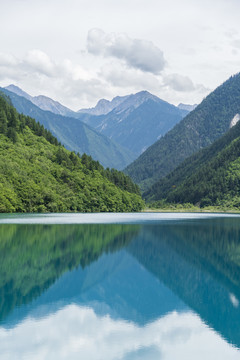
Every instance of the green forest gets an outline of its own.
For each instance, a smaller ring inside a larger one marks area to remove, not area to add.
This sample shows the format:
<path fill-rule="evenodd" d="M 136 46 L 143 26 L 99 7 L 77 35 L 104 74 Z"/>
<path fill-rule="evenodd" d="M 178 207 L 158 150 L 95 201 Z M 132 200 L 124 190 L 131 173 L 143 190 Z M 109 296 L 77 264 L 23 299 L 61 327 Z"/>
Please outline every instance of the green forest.
<path fill-rule="evenodd" d="M 63 116 L 53 113 L 50 111 L 45 111 L 40 108 L 27 99 L 12 92 L 4 88 L 0 88 L 0 92 L 2 92 L 10 98 L 12 104 L 18 112 L 33 118 L 47 129 L 63 144 L 66 149 L 77 152 L 81 154 L 86 153 L 92 156 L 96 160 L 97 160 L 105 167 L 109 167 L 118 169 L 122 169 L 134 159 L 133 153 L 119 145 L 110 139 L 89 126 L 82 121 L 87 114 L 83 114 L 80 119 L 67 116 Z"/>
<path fill-rule="evenodd" d="M 236 114 L 240 113 L 240 73 L 229 79 L 206 97 L 201 103 L 171 130 L 150 147 L 136 160 L 123 171 L 130 176 L 135 182 L 139 184 L 142 190 L 145 191 L 161 178 L 163 178 L 169 174 L 187 158 L 202 149 L 210 145 L 228 131 L 231 121 Z"/>
<path fill-rule="evenodd" d="M 145 205 L 141 198 L 138 186 L 133 183 L 129 177 L 114 169 L 104 169 L 99 162 L 84 154 L 80 155 L 65 149 L 52 134 L 32 118 L 18 113 L 7 96 L 1 93 L 0 101 L 0 213 L 14 212 L 99 212 L 140 211 Z"/>
<path fill-rule="evenodd" d="M 209 206 L 213 206 L 239 209 L 240 206 L 240 123 L 234 126 L 226 134 L 216 141 L 210 146 L 206 148 L 186 159 L 183 163 L 167 176 L 154 184 L 144 195 L 148 202 L 155 202 L 155 206 L 163 206 L 164 204 L 175 203 L 181 204 L 186 203 L 194 204 L 202 208 Z"/>

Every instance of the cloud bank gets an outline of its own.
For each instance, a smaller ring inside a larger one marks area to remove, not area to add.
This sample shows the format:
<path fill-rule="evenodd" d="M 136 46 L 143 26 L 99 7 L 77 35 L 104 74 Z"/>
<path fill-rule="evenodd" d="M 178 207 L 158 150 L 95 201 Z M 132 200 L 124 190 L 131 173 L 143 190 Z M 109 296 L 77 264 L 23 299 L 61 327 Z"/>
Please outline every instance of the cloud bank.
<path fill-rule="evenodd" d="M 193 91 L 196 89 L 192 81 L 189 77 L 180 75 L 178 74 L 171 74 L 164 77 L 164 85 L 169 87 L 176 91 L 184 92 Z"/>
<path fill-rule="evenodd" d="M 136 69 L 139 69 L 144 72 L 148 72 L 156 75 L 161 73 L 166 64 L 162 50 L 157 47 L 150 41 L 139 39 L 132 39 L 125 34 L 114 34 L 116 33 L 106 34 L 102 29 L 92 29 L 88 32 L 87 41 L 87 49 L 89 53 L 96 55 L 101 55 L 105 57 L 114 57 L 124 61 L 129 66 Z"/>
<path fill-rule="evenodd" d="M 144 90 L 148 91 L 171 103 L 173 98 L 175 104 L 186 101 L 186 96 L 191 99 L 188 103 L 196 102 L 196 98 L 200 99 L 210 91 L 201 85 L 195 85 L 189 77 L 174 73 L 168 73 L 166 63 L 163 52 L 150 41 L 139 39 L 132 39 L 126 34 L 107 33 L 99 29 L 92 29 L 88 32 L 86 48 L 79 53 L 79 62 L 74 62 L 67 58 L 61 59 L 53 59 L 45 52 L 40 49 L 33 49 L 28 51 L 20 57 L 7 53 L 0 53 L 0 78 L 1 86 L 6 86 L 12 83 L 18 86 L 33 96 L 40 95 L 45 95 L 56 100 L 74 110 L 87 107 L 95 106 L 98 100 L 104 98 L 111 99 L 115 96 L 122 96 Z"/>

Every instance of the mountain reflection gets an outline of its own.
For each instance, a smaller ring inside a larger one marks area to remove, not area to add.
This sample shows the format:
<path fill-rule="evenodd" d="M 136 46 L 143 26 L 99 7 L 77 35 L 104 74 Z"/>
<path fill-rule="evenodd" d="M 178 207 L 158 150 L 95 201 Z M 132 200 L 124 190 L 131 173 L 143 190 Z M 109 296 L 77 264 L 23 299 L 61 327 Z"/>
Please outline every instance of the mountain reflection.
<path fill-rule="evenodd" d="M 194 220 L 182 222 L 168 223 L 161 225 L 143 227 L 139 239 L 129 245 L 128 250 L 138 261 L 184 301 L 187 305 L 200 315 L 203 320 L 211 327 L 218 331 L 228 341 L 240 348 L 240 308 L 239 304 L 240 294 L 240 221 L 236 218 L 226 218 L 223 219 Z"/>
<path fill-rule="evenodd" d="M 1 296 L 0 319 L 7 325 L 9 319 L 17 323 L 40 306 L 50 307 L 47 312 L 56 311 L 59 304 L 75 304 L 92 308 L 97 314 L 104 315 L 109 314 L 111 318 L 128 320 L 140 326 L 155 321 L 175 311 L 182 313 L 190 308 L 199 315 L 204 322 L 219 333 L 230 343 L 240 347 L 240 224 L 239 218 L 214 218 L 189 220 L 157 222 L 153 224 L 123 225 L 118 224 L 92 225 L 0 225 L 0 292 Z"/>
<path fill-rule="evenodd" d="M 113 252 L 127 245 L 132 238 L 138 233 L 139 226 L 108 225 L 19 225 L 0 225 L 0 319 L 4 319 L 15 307 L 28 303 L 39 296 L 55 282 L 62 274 L 79 266 L 83 268 L 91 263 L 104 253 Z"/>

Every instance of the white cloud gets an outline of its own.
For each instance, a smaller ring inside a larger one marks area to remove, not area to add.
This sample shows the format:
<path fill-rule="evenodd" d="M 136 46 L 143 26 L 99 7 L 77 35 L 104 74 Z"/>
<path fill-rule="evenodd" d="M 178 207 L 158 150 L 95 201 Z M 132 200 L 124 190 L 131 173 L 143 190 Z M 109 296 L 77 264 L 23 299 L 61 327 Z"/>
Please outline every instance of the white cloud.
<path fill-rule="evenodd" d="M 0 53 L 0 66 L 10 66 L 17 65 L 18 63 L 18 61 L 13 55 L 4 53 Z"/>
<path fill-rule="evenodd" d="M 239 38 L 232 41 L 232 46 L 238 49 L 240 49 L 240 39 Z"/>
<path fill-rule="evenodd" d="M 56 68 L 56 66 L 51 60 L 47 54 L 40 50 L 36 49 L 28 52 L 26 57 L 23 62 L 26 66 L 30 66 L 33 70 L 45 75 L 50 76 L 54 76 Z"/>
<path fill-rule="evenodd" d="M 145 73 L 139 70 L 135 69 L 130 69 L 127 67 L 120 66 L 116 64 L 107 63 L 107 64 L 103 66 L 99 75 L 103 77 L 106 81 L 115 87 L 121 88 L 125 89 L 140 89 L 138 90 L 147 89 L 151 89 L 151 91 L 158 91 L 161 86 L 161 82 L 159 78 L 150 73 Z"/>
<path fill-rule="evenodd" d="M 104 98 L 111 99 L 115 96 L 120 95 L 125 95 L 144 90 L 148 90 L 164 100 L 171 102 L 173 98 L 176 99 L 175 104 L 178 102 L 184 102 L 186 96 L 190 99 L 189 103 L 198 102 L 207 91 L 203 86 L 195 85 L 188 77 L 175 74 L 170 74 L 166 75 L 164 70 L 158 75 L 145 71 L 140 68 L 131 66 L 124 61 L 116 57 L 111 59 L 104 56 L 101 58 L 89 55 L 85 52 L 81 52 L 81 57 L 79 62 L 75 63 L 67 57 L 57 61 L 41 50 L 37 49 L 29 51 L 21 57 L 17 58 L 7 53 L 0 53 L 0 76 L 1 86 L 6 86 L 12 83 L 18 86 L 33 96 L 40 95 L 46 95 L 75 110 L 95 105 L 99 99 Z M 111 48 L 111 53 L 115 53 L 117 56 L 122 53 L 121 50 L 125 45 L 125 35 L 123 38 L 123 45 L 120 46 L 120 41 L 116 41 L 116 46 Z M 101 44 L 101 40 L 95 40 L 104 35 L 100 31 L 96 31 L 94 37 L 93 45 Z M 99 46 L 94 48 L 92 44 L 91 51 L 99 53 L 105 47 Z M 88 66 L 82 60 L 89 56 L 90 57 Z M 110 44 L 115 43 L 111 39 Z"/>
<path fill-rule="evenodd" d="M 118 65 L 120 74 L 124 64 L 130 69 L 159 76 L 166 75 L 164 72 L 189 76 L 194 84 L 203 83 L 206 87 L 214 89 L 231 75 L 238 72 L 240 59 L 239 42 L 240 34 L 237 26 L 240 8 L 240 0 L 200 0 L 165 1 L 149 0 L 146 7 L 146 0 L 124 0 L 120 1 L 104 0 L 100 1 L 94 0 L 87 1 L 81 0 L 57 0 L 45 1 L 15 0 L 13 1 L 1 1 L 0 23 L 1 39 L 0 71 L 5 85 L 18 80 L 18 85 L 24 89 L 28 89 L 37 95 L 46 91 L 46 95 L 58 100 L 71 107 L 91 106 L 93 97 L 90 93 L 90 82 L 87 93 L 79 94 L 78 104 L 66 96 L 65 87 L 69 78 L 68 87 L 75 86 L 76 82 L 98 80 L 102 83 L 102 95 L 100 89 L 94 100 L 95 104 L 105 94 L 110 94 L 110 98 L 115 97 L 120 88 L 122 95 L 124 88 L 107 82 L 96 74 L 105 62 L 113 61 Z M 166 87 L 158 94 L 165 100 L 175 103 L 181 98 L 182 102 L 199 102 L 207 93 L 179 91 Z M 71 59 L 73 68 L 71 76 L 59 69 L 65 58 Z M 25 53 L 34 48 L 41 49 L 50 59 L 40 55 L 32 54 L 27 65 Z M 16 60 L 24 61 L 26 66 L 15 70 L 11 67 Z M 88 47 L 90 52 L 83 57 L 80 52 L 85 48 L 88 31 Z M 176 84 L 176 78 L 173 86 L 181 89 L 182 84 Z M 130 91 L 140 91 L 137 85 Z M 137 74 L 128 72 L 132 79 Z M 152 91 L 151 87 L 145 90 Z"/>
<path fill-rule="evenodd" d="M 13 83 L 33 95 L 46 95 L 76 109 L 89 105 L 89 102 L 94 102 L 102 96 L 111 95 L 108 90 L 104 79 L 100 79 L 97 74 L 78 64 L 74 64 L 71 60 L 67 59 L 58 62 L 54 62 L 46 53 L 38 49 L 29 51 L 26 55 L 21 58 L 16 58 L 8 54 L 0 53 L 0 74 L 1 86 L 5 86 Z"/>
<path fill-rule="evenodd" d="M 69 305 L 46 318 L 38 319 L 26 319 L 22 323 L 11 329 L 0 328 L 0 346 L 1 360 L 17 360 L 21 359 L 30 360 L 56 360 L 70 359 L 105 360 L 141 360 L 145 359 L 152 360 L 160 359 L 169 360 L 176 359 L 193 360 L 210 360 L 214 359 L 223 360 L 239 360 L 239 351 L 228 344 L 218 335 L 201 322 L 198 316 L 191 313 L 171 313 L 166 316 L 144 326 L 139 326 L 131 322 L 112 319 L 108 316 L 98 316 L 91 308 Z"/>
<path fill-rule="evenodd" d="M 184 76 L 177 74 L 169 74 L 171 75 L 164 76 L 164 85 L 167 86 L 168 86 L 174 90 L 182 92 L 193 91 L 195 90 L 195 87 L 191 79 L 186 76 Z"/>
<path fill-rule="evenodd" d="M 133 68 L 139 69 L 144 72 L 149 72 L 155 74 L 159 74 L 164 69 L 166 62 L 162 50 L 157 47 L 150 41 L 139 39 L 131 39 L 128 35 L 124 34 L 114 34 L 116 33 L 106 34 L 102 29 L 92 29 L 88 31 L 87 44 L 87 48 L 90 53 L 96 55 L 102 55 L 106 57 L 111 56 L 121 60 L 124 60 L 127 65 Z"/>

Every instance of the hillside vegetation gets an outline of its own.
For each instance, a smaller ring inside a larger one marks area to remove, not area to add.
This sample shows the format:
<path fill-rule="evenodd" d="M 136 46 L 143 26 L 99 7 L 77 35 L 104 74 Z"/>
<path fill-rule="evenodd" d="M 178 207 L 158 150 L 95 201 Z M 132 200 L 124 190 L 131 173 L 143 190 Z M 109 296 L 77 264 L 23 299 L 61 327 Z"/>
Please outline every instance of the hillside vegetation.
<path fill-rule="evenodd" d="M 187 203 L 196 204 L 201 207 L 210 206 L 236 207 L 239 208 L 240 204 L 240 122 L 223 136 L 207 148 L 188 158 L 177 168 L 167 176 L 154 184 L 144 195 L 150 202 L 162 200 L 171 203 Z"/>
<path fill-rule="evenodd" d="M 100 164 L 84 153 L 82 157 L 65 149 L 51 133 L 33 119 L 28 116 L 18 114 L 15 108 L 11 105 L 9 100 L 4 95 L 0 97 L 0 212 L 57 212 L 76 211 L 83 212 L 106 211 L 137 211 L 142 209 L 143 203 L 137 186 L 121 172 L 114 170 L 104 169 Z"/>
<path fill-rule="evenodd" d="M 201 104 L 199 105 L 163 137 L 150 147 L 136 160 L 125 169 L 125 173 L 127 174 L 145 190 L 161 178 L 165 176 L 175 169 L 183 160 L 199 150 L 208 146 L 223 135 L 229 128 L 232 120 L 236 114 L 240 113 L 240 73 L 232 77 L 203 100 Z"/>
<path fill-rule="evenodd" d="M 69 150 L 90 155 L 93 159 L 98 161 L 105 167 L 111 167 L 119 170 L 125 167 L 136 158 L 130 151 L 122 147 L 107 137 L 99 133 L 79 119 L 76 119 L 72 117 L 62 116 L 48 111 L 44 111 L 27 99 L 12 92 L 5 89 L 0 88 L 6 95 L 10 97 L 12 103 L 19 113 L 22 113 L 27 116 L 31 116 L 47 129 Z"/>

